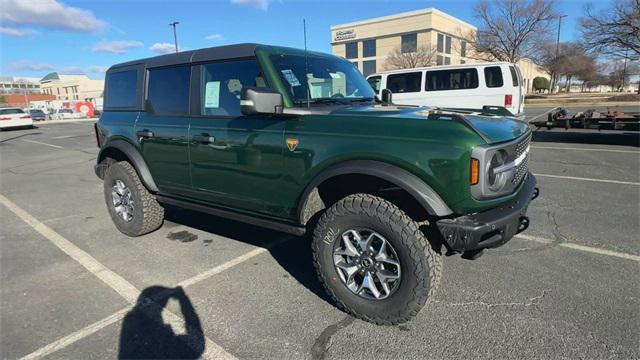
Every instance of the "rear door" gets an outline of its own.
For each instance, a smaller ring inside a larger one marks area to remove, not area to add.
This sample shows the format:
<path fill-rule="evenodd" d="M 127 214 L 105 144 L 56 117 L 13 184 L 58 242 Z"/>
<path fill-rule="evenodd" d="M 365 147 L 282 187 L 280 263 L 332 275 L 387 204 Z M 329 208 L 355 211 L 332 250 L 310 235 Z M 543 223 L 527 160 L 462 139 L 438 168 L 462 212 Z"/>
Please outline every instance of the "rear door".
<path fill-rule="evenodd" d="M 198 96 L 193 100 L 197 110 L 191 120 L 190 137 L 190 152 L 192 184 L 197 199 L 218 206 L 258 213 L 283 213 L 282 207 L 279 203 L 278 190 L 281 186 L 285 119 L 272 116 L 261 115 L 243 116 L 240 110 L 240 97 L 243 86 L 266 87 L 264 77 L 256 59 L 250 58 L 203 64 L 193 70 L 199 73 L 196 84 Z"/>
<path fill-rule="evenodd" d="M 160 192 L 169 195 L 188 195 L 191 186 L 189 170 L 188 133 L 191 66 L 187 65 L 176 66 L 148 69 L 147 76 L 146 111 L 140 112 L 135 127 L 135 134 L 145 161 Z"/>
<path fill-rule="evenodd" d="M 522 76 L 519 69 L 516 65 L 509 65 L 509 69 L 510 75 L 512 81 L 511 84 L 513 87 L 514 96 L 513 103 L 515 111 L 513 112 L 516 114 L 521 114 L 524 110 L 524 98 L 523 83 Z"/>

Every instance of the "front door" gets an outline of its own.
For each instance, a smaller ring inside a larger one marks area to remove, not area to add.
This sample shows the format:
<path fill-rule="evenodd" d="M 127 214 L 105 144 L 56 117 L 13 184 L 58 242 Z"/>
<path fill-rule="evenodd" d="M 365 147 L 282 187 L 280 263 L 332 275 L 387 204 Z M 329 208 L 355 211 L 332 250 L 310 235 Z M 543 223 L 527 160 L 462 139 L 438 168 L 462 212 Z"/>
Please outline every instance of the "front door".
<path fill-rule="evenodd" d="M 179 66 L 166 68 L 150 69 L 148 75 L 148 85 L 146 107 L 146 112 L 141 112 L 136 123 L 135 131 L 145 161 L 160 192 L 169 195 L 184 195 L 189 192 L 191 185 L 189 170 L 188 136 L 189 116 L 190 66 Z"/>
<path fill-rule="evenodd" d="M 240 111 L 240 96 L 243 86 L 266 86 L 256 59 L 244 59 L 200 65 L 200 88 L 199 115 L 191 117 L 190 135 L 190 151 L 191 173 L 193 189 L 198 199 L 217 206 L 259 213 L 280 214 L 284 211 L 278 201 L 277 190 L 281 179 L 284 143 L 284 119 L 270 116 L 243 116 Z"/>

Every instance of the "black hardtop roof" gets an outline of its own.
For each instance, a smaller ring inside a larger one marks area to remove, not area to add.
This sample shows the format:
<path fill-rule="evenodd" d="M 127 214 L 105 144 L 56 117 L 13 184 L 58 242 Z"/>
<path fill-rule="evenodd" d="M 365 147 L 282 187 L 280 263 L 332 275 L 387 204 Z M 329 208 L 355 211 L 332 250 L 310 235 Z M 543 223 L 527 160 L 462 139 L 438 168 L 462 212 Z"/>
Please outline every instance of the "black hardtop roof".
<path fill-rule="evenodd" d="M 262 47 L 286 51 L 302 52 L 303 50 L 292 48 L 251 43 L 236 44 L 185 51 L 130 61 L 113 65 L 109 68 L 107 72 L 124 67 L 143 64 L 146 68 L 150 68 L 183 64 L 230 59 L 249 57 L 253 57 L 257 48 Z M 328 54 L 320 53 L 308 50 L 308 54 L 312 55 L 335 56 Z"/>

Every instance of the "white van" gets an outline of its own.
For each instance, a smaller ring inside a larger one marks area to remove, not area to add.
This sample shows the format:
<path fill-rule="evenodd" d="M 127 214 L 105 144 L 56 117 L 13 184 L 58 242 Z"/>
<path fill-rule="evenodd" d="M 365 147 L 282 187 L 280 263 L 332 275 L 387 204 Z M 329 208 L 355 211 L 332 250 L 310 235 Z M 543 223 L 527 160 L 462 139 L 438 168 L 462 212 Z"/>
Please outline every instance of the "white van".
<path fill-rule="evenodd" d="M 517 65 L 506 62 L 495 62 L 493 63 L 481 63 L 437 66 L 429 67 L 388 71 L 369 75 L 367 79 L 380 98 L 382 89 L 389 89 L 393 95 L 392 101 L 397 104 L 468 109 L 481 109 L 485 106 L 499 106 L 504 107 L 515 116 L 522 116 L 524 109 L 524 96 L 522 75 Z"/>

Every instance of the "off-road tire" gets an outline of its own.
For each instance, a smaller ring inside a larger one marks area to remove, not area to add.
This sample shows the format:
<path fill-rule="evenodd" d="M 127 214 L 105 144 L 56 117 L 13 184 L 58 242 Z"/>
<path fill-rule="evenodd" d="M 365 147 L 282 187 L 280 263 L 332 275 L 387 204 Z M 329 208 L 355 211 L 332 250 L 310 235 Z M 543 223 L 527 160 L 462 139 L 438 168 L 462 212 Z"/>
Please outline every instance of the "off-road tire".
<path fill-rule="evenodd" d="M 418 224 L 392 203 L 379 197 L 367 194 L 355 194 L 344 198 L 333 205 L 321 216 L 314 231 L 312 241 L 314 264 L 318 275 L 326 291 L 340 308 L 357 318 L 380 325 L 391 325 L 403 323 L 414 317 L 434 295 L 436 289 L 439 284 L 442 270 L 442 256 L 433 250 Z M 377 300 L 364 299 L 350 291 L 340 278 L 333 264 L 333 244 L 345 231 L 357 227 L 364 227 L 381 234 L 395 248 L 402 268 L 402 278 L 399 287 L 387 299 Z"/>
<path fill-rule="evenodd" d="M 119 231 L 129 236 L 134 237 L 149 233 L 157 229 L 162 225 L 164 217 L 164 209 L 142 183 L 134 167 L 128 161 L 121 161 L 111 165 L 107 170 L 104 179 L 104 191 L 105 201 L 112 220 Z M 117 179 L 122 181 L 131 192 L 134 202 L 133 218 L 128 222 L 122 219 L 117 213 L 113 204 L 111 191 Z"/>

